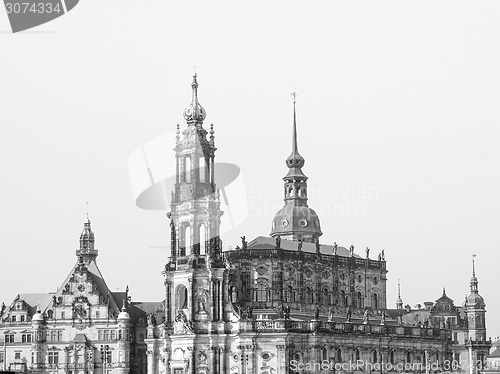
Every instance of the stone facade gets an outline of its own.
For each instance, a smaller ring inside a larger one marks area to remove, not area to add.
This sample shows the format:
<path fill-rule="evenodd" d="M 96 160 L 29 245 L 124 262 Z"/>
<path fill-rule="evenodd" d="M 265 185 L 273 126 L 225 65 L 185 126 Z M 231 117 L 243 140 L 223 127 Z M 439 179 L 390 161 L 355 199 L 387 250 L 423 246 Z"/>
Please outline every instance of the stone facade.
<path fill-rule="evenodd" d="M 219 194 L 214 181 L 215 140 L 212 125 L 209 134 L 202 126 L 207 113 L 198 102 L 198 85 L 196 75 L 192 83 L 193 99 L 185 114 L 187 128 L 181 133 L 178 127 L 176 147 L 177 175 L 169 214 L 171 231 L 171 257 L 165 267 L 165 321 L 148 328 L 148 372 L 169 374 L 244 373 L 267 374 L 271 373 L 364 372 L 390 372 L 388 365 L 399 371 L 418 372 L 434 372 L 446 368 L 456 358 L 462 357 L 460 371 L 474 373 L 466 368 L 465 362 L 484 359 L 483 352 L 490 342 L 483 340 L 484 325 L 472 326 L 463 315 L 475 314 L 475 321 L 484 322 L 484 304 L 475 295 L 459 319 L 452 300 L 443 295 L 432 311 L 426 309 L 427 319 L 415 322 L 415 311 L 405 310 L 399 296 L 396 309 L 389 309 L 386 302 L 386 263 L 383 251 L 372 260 L 368 247 L 360 257 L 353 248 L 319 243 L 322 233 L 318 215 L 308 206 L 307 179 L 302 170 L 306 160 L 298 153 L 297 127 L 294 103 L 292 152 L 286 160 L 288 172 L 284 179 L 284 207 L 278 211 L 271 224 L 271 237 L 258 237 L 248 242 L 243 235 L 241 245 L 230 251 L 223 251 L 218 228 L 220 224 Z M 424 368 L 433 362 L 434 368 Z M 349 365 L 359 363 L 358 368 Z M 454 334 L 459 331 L 460 339 Z"/>
<path fill-rule="evenodd" d="M 223 251 L 220 235 L 221 194 L 215 183 L 215 137 L 212 125 L 208 131 L 202 126 L 207 114 L 198 101 L 198 82 L 195 74 L 192 84 L 192 102 L 184 112 L 187 127 L 181 131 L 178 125 L 175 148 L 176 166 L 175 188 L 171 193 L 170 221 L 171 253 L 163 272 L 165 293 L 157 303 L 132 302 L 127 292 L 110 292 L 96 264 L 97 251 L 94 247 L 94 236 L 88 218 L 81 235 L 76 264 L 60 288 L 54 293 L 39 295 L 19 295 L 9 307 L 2 306 L 0 329 L 3 345 L 0 361 L 4 369 L 35 373 L 110 374 L 146 373 L 151 374 L 268 374 L 336 372 L 356 373 L 397 372 L 427 373 L 450 370 L 476 374 L 486 361 L 491 342 L 486 339 L 485 304 L 478 292 L 478 281 L 473 270 L 470 293 L 463 307 L 456 306 L 445 293 L 434 303 L 425 303 L 425 308 L 405 308 L 399 293 L 395 309 L 388 308 L 386 289 L 387 264 L 383 250 L 371 259 L 369 247 L 360 256 L 352 245 L 347 247 L 319 243 L 322 232 L 319 217 L 308 204 L 307 179 L 302 170 L 306 161 L 298 152 L 297 125 L 294 105 L 292 152 L 286 160 L 288 172 L 284 178 L 284 207 L 277 212 L 271 224 L 271 237 L 260 236 L 248 242 L 244 236 L 235 250 Z"/>
<path fill-rule="evenodd" d="M 60 287 L 54 293 L 40 294 L 19 294 L 8 307 L 2 304 L 0 326 L 0 369 L 5 370 L 36 373 L 111 374 L 146 373 L 147 368 L 145 339 L 147 332 L 147 313 L 161 314 L 163 310 L 162 302 L 150 303 L 132 302 L 128 293 L 128 286 L 125 292 L 110 292 L 96 263 L 98 252 L 94 247 L 94 234 L 91 229 L 91 221 L 87 219 L 80 237 L 80 248 L 76 251 L 77 262 Z"/>

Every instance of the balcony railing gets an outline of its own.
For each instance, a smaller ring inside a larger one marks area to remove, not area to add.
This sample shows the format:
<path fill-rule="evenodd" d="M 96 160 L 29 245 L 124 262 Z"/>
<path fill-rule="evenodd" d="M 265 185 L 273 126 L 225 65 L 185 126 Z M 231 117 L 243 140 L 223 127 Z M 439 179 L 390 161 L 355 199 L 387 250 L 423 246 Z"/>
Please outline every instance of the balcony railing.
<path fill-rule="evenodd" d="M 444 330 L 430 328 L 410 327 L 386 325 L 376 325 L 341 322 L 313 321 L 297 321 L 280 319 L 278 320 L 257 320 L 251 322 L 251 329 L 255 331 L 264 331 L 275 332 L 294 331 L 309 332 L 320 331 L 332 333 L 360 333 L 371 334 L 398 335 L 410 337 L 427 338 L 436 338 L 445 339 L 446 335 Z"/>

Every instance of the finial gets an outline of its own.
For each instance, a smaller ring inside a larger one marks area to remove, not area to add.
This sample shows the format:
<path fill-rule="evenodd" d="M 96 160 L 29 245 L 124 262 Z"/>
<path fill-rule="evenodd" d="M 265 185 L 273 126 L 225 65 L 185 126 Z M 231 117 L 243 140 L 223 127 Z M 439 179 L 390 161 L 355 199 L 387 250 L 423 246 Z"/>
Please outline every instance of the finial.
<path fill-rule="evenodd" d="M 126 311 L 126 307 L 125 304 L 126 306 L 125 300 L 124 298 L 123 302 L 122 311 L 125 312 Z"/>
<path fill-rule="evenodd" d="M 476 255 L 474 254 L 472 254 L 472 275 L 475 276 L 475 259 Z"/>
<path fill-rule="evenodd" d="M 210 143 L 213 147 L 215 143 L 214 140 L 215 137 L 214 136 L 213 124 L 211 124 L 210 127 L 210 132 L 209 130 L 210 138 L 209 136 L 210 142 Z"/>
<path fill-rule="evenodd" d="M 293 111 L 294 109 L 293 116 L 293 130 L 292 149 L 292 153 L 298 153 L 297 135 L 296 120 L 296 99 L 297 95 L 296 92 L 291 93 L 291 94 L 293 97 L 293 107 L 294 105 Z"/>
<path fill-rule="evenodd" d="M 197 80 L 197 75 L 195 72 L 193 75 L 193 80 L 191 85 L 192 87 L 192 101 L 190 105 L 184 110 L 184 117 L 189 123 L 192 121 L 202 122 L 206 117 L 205 111 L 198 101 L 197 92 L 198 85 Z"/>
<path fill-rule="evenodd" d="M 443 296 L 447 295 L 446 294 L 445 287 L 443 287 Z"/>
<path fill-rule="evenodd" d="M 130 292 L 129 291 L 129 287 L 127 284 L 126 289 L 126 293 Z"/>
<path fill-rule="evenodd" d="M 400 295 L 400 280 L 398 277 L 398 298 L 402 297 Z"/>

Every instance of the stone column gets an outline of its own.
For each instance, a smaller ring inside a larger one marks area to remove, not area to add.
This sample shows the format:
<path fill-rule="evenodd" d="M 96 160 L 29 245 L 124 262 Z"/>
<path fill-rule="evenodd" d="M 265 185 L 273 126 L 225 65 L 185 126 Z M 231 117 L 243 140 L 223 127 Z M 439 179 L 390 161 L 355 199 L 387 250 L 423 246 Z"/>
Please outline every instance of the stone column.
<path fill-rule="evenodd" d="M 147 373 L 155 374 L 154 355 L 154 350 L 152 349 L 148 349 L 147 352 L 147 360 L 148 366 Z"/>
<path fill-rule="evenodd" d="M 224 280 L 223 278 L 219 278 L 218 283 L 219 281 L 219 292 L 218 296 L 219 300 L 218 321 L 223 321 L 224 319 L 223 311 L 224 309 Z"/>
<path fill-rule="evenodd" d="M 189 357 L 189 365 L 188 372 L 192 374 L 196 374 L 195 361 L 195 356 L 196 348 L 194 347 L 187 347 L 188 351 L 190 352 Z"/>
<path fill-rule="evenodd" d="M 226 367 L 226 348 L 224 347 L 219 347 L 219 373 L 225 373 L 227 372 Z"/>
<path fill-rule="evenodd" d="M 171 349 L 165 347 L 163 350 L 164 350 L 165 361 L 164 364 L 164 370 L 166 374 L 170 374 L 170 369 L 169 360 L 170 362 Z M 166 341 L 165 344 L 166 346 Z"/>

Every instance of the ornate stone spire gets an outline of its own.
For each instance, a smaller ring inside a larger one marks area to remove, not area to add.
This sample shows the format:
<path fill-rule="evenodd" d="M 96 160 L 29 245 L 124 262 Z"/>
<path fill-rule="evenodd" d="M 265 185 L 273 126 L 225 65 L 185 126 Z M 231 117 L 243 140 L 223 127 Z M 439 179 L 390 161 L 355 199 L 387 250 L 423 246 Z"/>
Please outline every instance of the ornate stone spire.
<path fill-rule="evenodd" d="M 304 180 L 307 180 L 307 178 L 303 173 L 301 169 L 305 163 L 305 159 L 299 154 L 298 147 L 297 135 L 296 114 L 296 94 L 292 93 L 294 98 L 293 105 L 293 122 L 292 145 L 292 151 L 290 155 L 286 160 L 286 164 L 290 170 L 285 179 L 292 179 L 298 177 Z"/>
<path fill-rule="evenodd" d="M 99 252 L 94 248 L 95 242 L 95 238 L 91 228 L 91 222 L 87 214 L 86 222 L 84 222 L 84 226 L 80 236 L 80 244 L 79 248 L 76 252 L 77 257 L 82 257 L 85 263 L 96 258 Z"/>
<path fill-rule="evenodd" d="M 472 255 L 472 277 L 470 283 L 471 292 L 474 293 L 478 293 L 478 280 L 475 275 L 475 256 L 477 255 Z"/>
<path fill-rule="evenodd" d="M 192 89 L 192 101 L 190 105 L 184 110 L 184 117 L 188 124 L 192 124 L 199 122 L 199 123 L 203 122 L 206 117 L 206 113 L 204 109 L 198 101 L 197 88 L 198 90 L 197 75 L 196 72 L 193 76 Z"/>
<path fill-rule="evenodd" d="M 400 286 L 400 281 L 398 278 L 398 296 L 396 304 L 397 309 L 403 309 L 403 302 L 401 297 Z"/>

